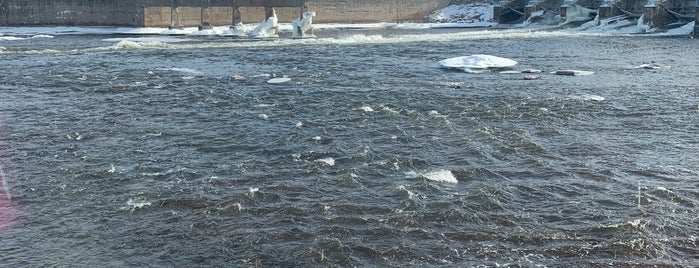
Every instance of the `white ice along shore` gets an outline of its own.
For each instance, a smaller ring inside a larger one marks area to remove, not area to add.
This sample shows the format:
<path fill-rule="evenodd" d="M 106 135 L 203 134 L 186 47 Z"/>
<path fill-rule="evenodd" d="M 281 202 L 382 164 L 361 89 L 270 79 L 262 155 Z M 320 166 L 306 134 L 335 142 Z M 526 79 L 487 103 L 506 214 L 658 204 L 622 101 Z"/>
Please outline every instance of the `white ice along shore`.
<path fill-rule="evenodd" d="M 231 30 L 229 25 L 215 27 L 211 30 L 200 31 L 196 26 L 179 30 L 170 30 L 162 28 L 84 27 L 0 27 L 0 41 L 8 41 L 24 40 L 35 36 L 48 37 L 56 35 L 103 34 L 156 35 L 194 35 L 237 36 L 255 34 L 259 37 L 266 36 L 274 36 L 279 33 L 289 34 L 293 37 L 297 37 L 299 27 L 306 32 L 314 29 L 319 31 L 327 29 L 363 28 L 368 29 L 419 29 L 452 28 L 456 27 L 471 28 L 501 27 L 511 31 L 518 29 L 529 32 L 533 30 L 548 30 L 552 29 L 569 34 L 619 35 L 642 34 L 653 36 L 690 36 L 694 29 L 695 22 L 689 22 L 682 26 L 668 30 L 655 29 L 643 23 L 643 18 L 631 19 L 625 16 L 620 16 L 604 19 L 596 18 L 589 20 L 594 10 L 579 8 L 569 11 L 569 17 L 563 18 L 550 12 L 537 11 L 521 24 L 502 26 L 494 22 L 494 5 L 487 3 L 474 3 L 461 5 L 452 5 L 434 12 L 427 17 L 428 23 L 378 23 L 356 24 L 315 24 L 311 25 L 314 12 L 306 12 L 302 18 L 286 23 L 281 23 L 272 16 L 263 21 L 258 25 L 247 25 L 235 26 L 236 30 Z M 588 21 L 579 25 L 577 21 Z"/>

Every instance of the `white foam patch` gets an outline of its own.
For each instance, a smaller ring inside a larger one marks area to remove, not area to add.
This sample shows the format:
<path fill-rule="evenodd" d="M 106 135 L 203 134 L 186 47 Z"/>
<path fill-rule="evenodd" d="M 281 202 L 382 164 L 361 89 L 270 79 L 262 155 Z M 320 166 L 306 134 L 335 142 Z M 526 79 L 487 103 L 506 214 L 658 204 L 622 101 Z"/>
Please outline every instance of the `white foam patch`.
<path fill-rule="evenodd" d="M 314 161 L 319 162 L 325 164 L 329 166 L 334 166 L 335 164 L 335 159 L 328 157 L 329 158 L 324 158 L 316 160 Z"/>
<path fill-rule="evenodd" d="M 122 210 L 133 211 L 136 209 L 141 209 L 152 205 L 152 203 L 141 199 L 130 199 L 126 202 L 126 206 L 119 208 Z"/>
<path fill-rule="evenodd" d="M 134 49 L 160 49 L 169 48 L 169 44 L 158 41 L 138 42 L 127 40 L 121 40 L 117 44 L 107 47 L 106 47 L 101 50 L 111 50 Z M 100 50 L 98 47 L 96 50 Z"/>
<path fill-rule="evenodd" d="M 576 96 L 572 96 L 569 98 L 575 100 L 588 101 L 603 101 L 606 99 L 605 97 L 593 94 L 582 94 L 584 95 Z"/>
<path fill-rule="evenodd" d="M 144 43 L 145 42 L 153 42 L 172 43 L 185 42 L 189 41 L 193 41 L 193 39 L 186 38 L 182 38 L 167 36 L 150 36 L 148 37 L 137 37 L 115 38 L 108 38 L 101 40 L 107 42 L 116 42 L 127 41 Z"/>
<path fill-rule="evenodd" d="M 26 40 L 26 38 L 17 37 L 13 36 L 0 36 L 0 41 L 13 41 L 22 40 Z"/>
<path fill-rule="evenodd" d="M 424 178 L 432 181 L 452 183 L 458 183 L 458 181 L 451 171 L 449 170 L 438 170 L 434 171 L 425 173 L 419 173 L 409 172 L 405 174 L 410 175 L 411 175 L 417 178 Z"/>
<path fill-rule="evenodd" d="M 165 68 L 161 69 L 158 70 L 170 71 L 179 72 L 187 74 L 201 74 L 202 72 L 198 70 L 190 68 L 182 67 L 173 67 L 169 68 Z"/>

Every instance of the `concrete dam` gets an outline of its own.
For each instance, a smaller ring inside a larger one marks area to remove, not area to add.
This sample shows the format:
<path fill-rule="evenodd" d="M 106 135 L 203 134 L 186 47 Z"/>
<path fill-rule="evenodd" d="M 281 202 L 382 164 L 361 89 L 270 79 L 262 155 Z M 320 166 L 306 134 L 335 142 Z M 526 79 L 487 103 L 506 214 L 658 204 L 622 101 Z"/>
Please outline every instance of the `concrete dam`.
<path fill-rule="evenodd" d="M 178 26 L 200 26 L 203 22 L 217 26 L 231 25 L 235 23 L 256 23 L 264 19 L 264 7 L 274 7 L 281 22 L 288 22 L 299 17 L 302 10 L 318 12 L 313 21 L 320 23 L 328 22 L 347 23 L 386 22 L 423 22 L 428 13 L 451 4 L 451 0 L 272 0 L 0 0 L 0 25 L 9 26 L 47 25 L 90 26 L 169 27 L 174 23 Z"/>
<path fill-rule="evenodd" d="M 313 21 L 319 23 L 415 22 L 424 22 L 429 13 L 452 4 L 460 4 L 487 1 L 494 5 L 494 21 L 501 24 L 519 23 L 532 19 L 534 14 L 553 14 L 566 18 L 583 15 L 592 18 L 596 17 L 600 20 L 620 17 L 640 19 L 645 24 L 658 28 L 672 27 L 672 23 L 678 23 L 695 21 L 699 15 L 699 0 L 693 0 L 384 0 L 380 1 L 370 0 L 0 0 L 0 26 L 58 25 L 67 26 L 120 26 L 143 27 L 204 27 L 234 25 L 242 23 L 257 23 L 264 19 L 270 8 L 274 8 L 280 22 L 288 22 L 299 17 L 305 11 L 313 11 L 317 14 Z M 694 36 L 699 35 L 699 25 L 695 25 Z"/>

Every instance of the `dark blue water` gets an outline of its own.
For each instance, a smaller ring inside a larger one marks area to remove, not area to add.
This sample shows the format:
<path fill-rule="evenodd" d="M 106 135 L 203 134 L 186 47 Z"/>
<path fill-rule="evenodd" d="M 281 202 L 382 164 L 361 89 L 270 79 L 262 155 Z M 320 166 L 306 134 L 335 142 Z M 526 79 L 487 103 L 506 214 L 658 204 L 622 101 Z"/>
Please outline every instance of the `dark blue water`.
<path fill-rule="evenodd" d="M 263 267 L 356 266 L 360 267 L 489 266 L 523 267 L 618 266 L 699 266 L 699 146 L 696 134 L 699 130 L 699 47 L 694 39 L 604 36 L 508 31 L 443 31 L 333 31 L 315 40 L 235 40 L 219 37 L 160 37 L 117 42 L 115 36 L 81 35 L 1 41 L 0 112 L 0 139 L 4 184 L 0 205 L 6 215 L 0 233 L 0 267 Z M 441 59 L 472 54 L 489 54 L 518 60 L 517 69 L 535 68 L 545 70 L 537 80 L 524 80 L 524 74 L 467 74 L 434 67 Z M 558 76 L 548 73 L 562 68 L 595 71 L 590 76 Z M 266 83 L 271 77 L 290 77 L 292 81 L 276 85 Z M 659 69 L 631 69 L 649 61 L 663 66 Z"/>

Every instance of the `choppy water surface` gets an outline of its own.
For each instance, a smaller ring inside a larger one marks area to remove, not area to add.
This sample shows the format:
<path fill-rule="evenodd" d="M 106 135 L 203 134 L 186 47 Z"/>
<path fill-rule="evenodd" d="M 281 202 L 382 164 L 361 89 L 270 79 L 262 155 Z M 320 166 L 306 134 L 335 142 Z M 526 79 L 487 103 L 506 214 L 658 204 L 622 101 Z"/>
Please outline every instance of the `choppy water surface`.
<path fill-rule="evenodd" d="M 234 267 L 381 266 L 644 266 L 648 265 L 699 266 L 699 146 L 696 135 L 699 131 L 699 48 L 693 39 L 593 36 L 545 32 L 487 31 L 443 31 L 337 31 L 313 40 L 246 41 L 215 37 L 167 37 L 181 42 L 119 42 L 112 36 L 61 36 L 0 42 L 2 65 L 0 80 L 0 152 L 6 196 L 0 204 L 13 214 L 0 234 L 0 264 L 10 267 L 39 266 L 93 267 L 120 266 Z M 524 75 L 495 73 L 467 74 L 435 68 L 440 59 L 471 54 L 489 54 L 518 60 L 518 69 L 535 68 L 547 71 L 537 80 L 523 80 Z M 592 70 L 592 76 L 554 76 L 547 72 L 559 69 Z M 291 82 L 277 85 L 267 84 L 269 74 L 291 77 Z M 653 70 L 628 68 L 653 61 L 665 67 Z"/>

